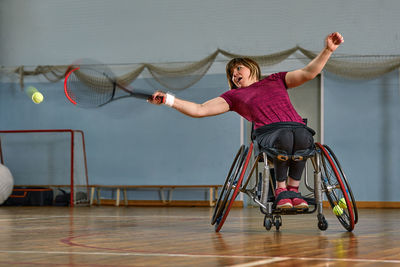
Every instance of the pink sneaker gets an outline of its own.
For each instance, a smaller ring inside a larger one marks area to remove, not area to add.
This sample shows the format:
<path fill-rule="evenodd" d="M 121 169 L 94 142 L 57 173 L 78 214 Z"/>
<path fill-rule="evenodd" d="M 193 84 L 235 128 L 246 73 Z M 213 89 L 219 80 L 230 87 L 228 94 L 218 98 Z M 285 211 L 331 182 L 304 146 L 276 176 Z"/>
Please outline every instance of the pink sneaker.
<path fill-rule="evenodd" d="M 279 209 L 288 209 L 293 208 L 293 205 L 291 199 L 282 199 L 277 203 L 276 208 Z M 282 192 L 287 191 L 287 189 L 285 188 L 277 188 L 275 191 L 275 197 L 279 197 L 277 196 Z"/>
<path fill-rule="evenodd" d="M 292 205 L 293 203 L 294 208 L 299 209 L 308 209 L 309 205 L 308 204 L 304 199 L 298 198 L 294 198 L 290 200 L 292 200 Z M 294 187 L 289 185 L 287 186 L 287 190 L 292 191 L 298 193 L 298 187 Z"/>

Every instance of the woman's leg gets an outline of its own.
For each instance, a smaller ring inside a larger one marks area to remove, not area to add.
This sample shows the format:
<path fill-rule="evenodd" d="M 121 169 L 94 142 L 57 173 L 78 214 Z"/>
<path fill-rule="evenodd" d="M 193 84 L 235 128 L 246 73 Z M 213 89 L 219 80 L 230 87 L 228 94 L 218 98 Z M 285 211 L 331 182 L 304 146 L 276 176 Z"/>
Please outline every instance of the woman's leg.
<path fill-rule="evenodd" d="M 263 145 L 274 148 L 284 151 L 289 155 L 293 154 L 292 153 L 293 143 L 293 133 L 291 129 L 283 128 L 285 129 L 280 129 L 268 135 L 268 137 L 264 140 L 265 142 Z M 287 191 L 286 185 L 290 163 L 290 161 L 282 161 L 275 158 L 273 160 L 275 177 L 276 183 L 275 197 L 278 197 L 280 193 Z M 276 208 L 283 209 L 292 208 L 293 206 L 291 199 L 283 198 L 277 202 Z"/>
<path fill-rule="evenodd" d="M 297 128 L 293 130 L 293 143 L 292 152 L 295 153 L 296 151 L 303 150 L 311 148 L 314 142 L 312 135 L 307 129 L 303 128 Z M 305 168 L 306 160 L 302 161 L 295 161 L 291 160 L 289 165 L 288 184 L 294 186 L 299 186 L 299 185 L 304 168 Z"/>
<path fill-rule="evenodd" d="M 301 178 L 306 162 L 306 160 L 302 161 L 291 161 L 289 168 L 289 175 L 287 183 L 287 189 L 290 191 L 298 192 L 298 190 Z M 314 141 L 311 133 L 306 129 L 302 128 L 298 128 L 294 130 L 294 137 L 293 152 L 297 151 L 302 150 L 308 149 L 312 147 Z M 293 198 L 292 201 L 293 206 L 297 208 L 308 208 L 308 205 L 306 201 L 300 198 Z"/>
<path fill-rule="evenodd" d="M 292 150 L 294 144 L 293 139 L 293 134 L 292 130 L 284 128 L 286 129 L 280 129 L 274 132 L 269 141 L 269 146 L 286 152 L 289 155 L 291 155 L 293 151 Z M 286 184 L 288 176 L 288 172 L 290 165 L 290 160 L 286 161 L 282 161 L 274 157 L 273 161 L 274 167 L 275 177 L 277 184 L 277 188 L 286 188 Z"/>

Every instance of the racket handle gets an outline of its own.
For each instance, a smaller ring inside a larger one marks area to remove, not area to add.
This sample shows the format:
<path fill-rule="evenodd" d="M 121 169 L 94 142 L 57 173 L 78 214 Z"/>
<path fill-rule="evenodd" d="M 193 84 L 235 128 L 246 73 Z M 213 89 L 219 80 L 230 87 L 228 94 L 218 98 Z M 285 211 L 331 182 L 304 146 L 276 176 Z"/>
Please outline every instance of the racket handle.
<path fill-rule="evenodd" d="M 160 101 L 161 104 L 164 104 L 165 102 L 165 97 L 161 96 L 157 96 L 156 99 Z"/>
<path fill-rule="evenodd" d="M 165 102 L 165 98 L 166 97 L 162 96 L 158 95 L 160 96 L 156 96 L 154 99 L 152 95 L 149 99 L 154 100 L 155 100 L 160 104 L 164 104 Z"/>
<path fill-rule="evenodd" d="M 135 92 L 134 92 L 130 94 L 134 97 L 149 100 L 147 99 L 152 99 L 153 95 L 145 93 Z M 162 96 L 156 96 L 155 99 L 159 101 L 162 105 L 164 103 L 164 99 L 166 99 Z"/>
<path fill-rule="evenodd" d="M 132 92 L 131 95 L 132 96 L 137 98 L 146 99 L 146 100 L 152 97 L 152 95 L 151 94 L 136 92 Z"/>

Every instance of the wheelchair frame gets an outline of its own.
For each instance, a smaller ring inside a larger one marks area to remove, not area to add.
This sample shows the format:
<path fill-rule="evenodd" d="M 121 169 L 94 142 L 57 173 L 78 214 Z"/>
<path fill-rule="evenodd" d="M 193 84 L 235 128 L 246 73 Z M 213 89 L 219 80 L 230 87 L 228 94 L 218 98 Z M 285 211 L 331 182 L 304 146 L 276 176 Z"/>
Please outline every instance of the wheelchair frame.
<path fill-rule="evenodd" d="M 263 151 L 258 151 L 257 144 L 251 143 L 249 147 L 242 145 L 238 151 L 231 166 L 215 207 L 211 222 L 215 227 L 216 232 L 220 231 L 239 192 L 245 193 L 260 207 L 260 211 L 265 215 L 264 220 L 264 227 L 269 231 L 274 225 L 278 232 L 282 224 L 282 219 L 281 215 L 311 213 L 317 211 L 318 228 L 323 231 L 328 228 L 328 223 L 323 214 L 323 193 L 325 193 L 328 202 L 334 213 L 344 228 L 349 232 L 353 230 L 358 220 L 358 213 L 355 200 L 349 184 L 340 164 L 335 155 L 329 146 L 316 143 L 313 152 L 306 155 L 296 155 L 294 160 L 304 160 L 311 159 L 314 170 L 314 186 L 311 186 L 307 173 L 307 165 L 305 169 L 304 182 L 307 189 L 311 192 L 304 198 L 312 209 L 277 209 L 274 194 L 274 182 L 270 159 L 274 157 L 280 157 L 267 150 Z M 255 160 L 243 184 L 243 182 L 252 154 L 255 154 Z M 256 176 L 253 188 L 249 186 L 255 170 Z M 259 162 L 264 162 L 262 171 L 259 171 Z M 288 160 L 288 155 L 281 155 L 281 158 Z"/>

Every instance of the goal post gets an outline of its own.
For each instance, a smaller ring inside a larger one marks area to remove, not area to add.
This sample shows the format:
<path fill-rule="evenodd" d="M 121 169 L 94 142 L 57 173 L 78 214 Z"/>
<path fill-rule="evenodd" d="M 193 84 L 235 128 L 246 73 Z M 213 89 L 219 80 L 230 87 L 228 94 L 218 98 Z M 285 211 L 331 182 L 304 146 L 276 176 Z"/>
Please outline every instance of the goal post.
<path fill-rule="evenodd" d="M 14 184 L 17 186 L 32 186 L 49 187 L 55 190 L 64 189 L 70 193 L 69 203 L 71 207 L 78 205 L 89 205 L 89 183 L 84 133 L 82 130 L 62 129 L 44 129 L 42 130 L 6 130 L 0 131 L 0 163 L 7 166 L 13 174 L 14 178 Z"/>

